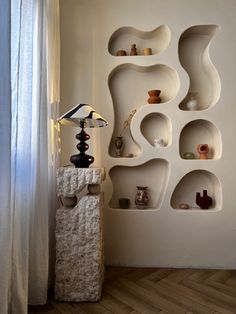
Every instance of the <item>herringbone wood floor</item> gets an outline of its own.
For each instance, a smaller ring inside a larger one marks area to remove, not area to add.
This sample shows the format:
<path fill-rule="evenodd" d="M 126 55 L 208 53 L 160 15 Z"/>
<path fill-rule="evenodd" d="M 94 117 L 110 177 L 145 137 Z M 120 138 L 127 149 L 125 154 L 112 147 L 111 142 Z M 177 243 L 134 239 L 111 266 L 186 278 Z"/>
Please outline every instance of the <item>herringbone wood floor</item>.
<path fill-rule="evenodd" d="M 156 313 L 163 314 L 181 314 L 202 313 L 209 314 L 230 313 L 236 314 L 236 270 L 207 270 L 185 269 L 135 268 L 119 268 L 111 267 L 106 269 L 105 279 L 102 298 L 100 302 L 94 303 L 69 303 L 57 302 L 50 298 L 47 305 L 40 307 L 29 307 L 29 314 L 43 313 L 46 314 L 106 314 L 112 313 L 121 314 L 152 314 Z"/>

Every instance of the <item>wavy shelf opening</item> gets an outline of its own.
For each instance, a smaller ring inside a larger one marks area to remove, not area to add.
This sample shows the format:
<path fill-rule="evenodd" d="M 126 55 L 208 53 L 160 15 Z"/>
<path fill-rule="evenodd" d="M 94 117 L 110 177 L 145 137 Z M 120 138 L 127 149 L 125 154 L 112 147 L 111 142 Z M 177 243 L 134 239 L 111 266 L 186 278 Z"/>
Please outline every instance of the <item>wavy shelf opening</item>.
<path fill-rule="evenodd" d="M 208 171 L 204 170 L 194 170 L 185 175 L 179 182 L 176 187 L 172 195 L 171 200 L 171 205 L 173 209 L 180 209 L 179 205 L 184 203 L 189 205 L 190 208 L 185 210 L 195 209 L 203 211 L 196 203 L 196 193 L 200 192 L 202 197 L 203 190 L 207 190 L 207 194 L 211 197 L 213 202 L 211 207 L 207 210 L 220 210 L 222 207 L 222 190 L 221 185 L 219 179 L 215 175 Z"/>
<path fill-rule="evenodd" d="M 180 86 L 179 78 L 177 73 L 174 69 L 162 64 L 144 67 L 128 63 L 126 64 L 120 65 L 111 72 L 108 83 L 113 103 L 115 121 L 114 126 L 113 137 L 119 136 L 124 122 L 127 118 L 133 109 L 137 109 L 146 104 L 150 106 L 147 101 L 149 97 L 148 91 L 152 89 L 158 89 L 162 91 L 160 95 L 162 102 L 157 105 L 162 105 L 176 96 Z M 126 154 L 132 153 L 135 157 L 140 154 L 140 148 L 133 140 L 128 128 L 124 135 L 126 144 L 123 152 Z M 109 150 L 109 154 L 113 157 L 115 157 L 114 142 L 115 141 L 111 140 Z"/>
<path fill-rule="evenodd" d="M 221 90 L 221 85 L 218 73 L 214 65 L 211 61 L 209 53 L 209 48 L 213 38 L 219 29 L 219 26 L 215 25 L 199 25 L 188 28 L 181 36 L 179 40 L 179 59 L 181 64 L 188 74 L 190 79 L 190 85 L 188 94 L 193 92 L 197 101 L 197 108 L 192 110 L 204 110 L 213 106 L 216 104 L 220 96 Z M 187 95 L 180 104 L 179 107 L 182 110 L 189 110 L 187 103 L 189 100 L 189 95 Z"/>
<path fill-rule="evenodd" d="M 155 145 L 155 140 L 159 140 L 161 143 L 163 139 L 163 145 L 164 143 L 163 147 L 168 147 L 171 143 L 172 138 L 172 134 L 171 130 L 172 130 L 170 119 L 166 116 L 164 114 L 158 113 L 152 112 L 154 113 L 149 114 L 142 120 L 141 127 L 141 131 L 143 135 L 150 144 L 150 145 L 155 146 L 160 148 L 161 147 L 156 144 Z"/>
<path fill-rule="evenodd" d="M 219 129 L 211 122 L 203 119 L 199 119 L 190 122 L 183 128 L 180 135 L 179 144 L 179 152 L 181 158 L 186 159 L 185 154 L 190 152 L 194 154 L 196 159 L 199 159 L 199 154 L 197 150 L 198 144 L 208 144 L 209 150 L 207 155 L 207 159 L 220 159 L 222 152 L 222 144 L 221 135 Z"/>
<path fill-rule="evenodd" d="M 112 181 L 113 187 L 113 192 L 111 200 L 109 206 L 114 209 L 119 209 L 119 198 L 129 198 L 130 202 L 130 209 L 136 209 L 135 200 L 136 186 L 148 186 L 148 191 L 150 199 L 149 209 L 159 209 L 162 203 L 165 194 L 167 183 L 169 176 L 169 165 L 167 161 L 163 159 L 155 159 L 138 166 L 116 166 L 112 168 L 109 173 Z"/>
<path fill-rule="evenodd" d="M 165 50 L 168 46 L 170 42 L 171 35 L 170 30 L 168 26 L 162 25 L 151 31 L 144 31 L 131 27 L 122 27 L 115 31 L 112 35 L 109 41 L 108 50 L 111 55 L 116 56 L 117 50 L 125 50 L 127 55 L 131 54 L 130 53 L 130 49 L 132 44 L 136 44 L 137 48 L 138 55 L 144 55 L 143 48 L 152 48 L 152 54 L 159 54 Z"/>

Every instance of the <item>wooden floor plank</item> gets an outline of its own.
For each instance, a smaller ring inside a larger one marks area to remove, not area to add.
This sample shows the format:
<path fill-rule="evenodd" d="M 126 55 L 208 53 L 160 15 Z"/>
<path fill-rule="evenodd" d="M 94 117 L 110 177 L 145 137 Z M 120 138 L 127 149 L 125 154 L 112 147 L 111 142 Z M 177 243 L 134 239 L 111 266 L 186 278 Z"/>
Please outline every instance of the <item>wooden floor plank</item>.
<path fill-rule="evenodd" d="M 44 306 L 29 306 L 28 313 L 31 314 L 158 314 L 236 314 L 236 270 L 230 270 L 183 269 L 161 268 L 140 268 L 108 267 L 106 269 L 102 297 L 100 301 L 95 303 L 83 302 L 56 302 L 53 297 L 49 296 L 48 303 Z"/>

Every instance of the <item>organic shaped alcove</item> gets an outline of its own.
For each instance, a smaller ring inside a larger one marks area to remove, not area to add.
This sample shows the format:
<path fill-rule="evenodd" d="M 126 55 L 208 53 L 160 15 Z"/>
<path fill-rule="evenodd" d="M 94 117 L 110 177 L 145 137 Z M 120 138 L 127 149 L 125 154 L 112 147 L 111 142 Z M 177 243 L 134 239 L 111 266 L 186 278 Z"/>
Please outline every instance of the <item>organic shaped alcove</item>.
<path fill-rule="evenodd" d="M 176 71 L 168 66 L 161 64 L 150 66 L 140 66 L 128 63 L 129 64 L 123 64 L 114 69 L 109 76 L 109 81 L 108 81 L 113 103 L 114 113 L 114 125 L 113 138 L 119 136 L 122 130 L 124 123 L 134 109 L 138 109 L 142 106 L 156 106 L 156 104 L 148 104 L 147 98 L 149 98 L 148 91 L 154 89 L 162 90 L 160 96 L 162 100 L 157 106 L 165 105 L 163 104 L 175 97 L 180 87 L 180 83 L 178 75 Z M 123 135 L 125 143 L 124 150 L 125 155 L 132 153 L 135 156 L 139 155 L 140 149 L 133 140 L 128 128 L 127 128 Z M 112 138 L 109 149 L 109 154 L 115 158 L 114 140 Z"/>
<path fill-rule="evenodd" d="M 172 136 L 171 129 L 172 129 L 170 119 L 166 116 L 163 114 L 154 112 L 149 114 L 142 120 L 141 127 L 141 131 L 143 135 L 149 143 L 153 146 L 155 146 L 154 144 L 154 140 L 157 139 L 163 139 L 164 145 L 164 147 L 169 146 L 171 143 Z"/>
<path fill-rule="evenodd" d="M 108 48 L 110 54 L 116 56 L 118 50 L 125 50 L 127 55 L 131 54 L 130 53 L 130 49 L 132 44 L 136 44 L 137 50 L 138 55 L 144 55 L 144 48 L 151 48 L 153 54 L 158 54 L 164 51 L 168 47 L 170 40 L 171 36 L 170 31 L 168 27 L 164 25 L 162 25 L 151 31 L 143 31 L 136 29 L 132 27 L 122 27 L 115 31 L 112 35 L 109 41 Z"/>
<path fill-rule="evenodd" d="M 190 85 L 188 94 L 178 107 L 182 110 L 204 110 L 215 105 L 220 96 L 221 88 L 220 79 L 217 71 L 210 58 L 209 52 L 209 48 L 212 40 L 219 29 L 219 26 L 215 25 L 201 25 L 188 28 L 181 36 L 179 40 L 179 58 L 181 64 L 188 74 L 190 79 Z M 187 104 L 189 104 L 190 92 L 197 101 L 197 107 L 193 109 Z"/>
<path fill-rule="evenodd" d="M 181 158 L 185 159 L 186 158 L 184 154 L 190 152 L 194 154 L 196 159 L 199 159 L 199 154 L 197 148 L 199 144 L 208 144 L 209 151 L 207 155 L 207 159 L 220 159 L 222 152 L 222 144 L 221 135 L 219 129 L 211 122 L 203 119 L 199 119 L 190 122 L 183 128 L 180 135 L 179 144 L 179 150 Z"/>
<path fill-rule="evenodd" d="M 171 200 L 171 204 L 172 208 L 176 209 L 180 209 L 179 205 L 184 203 L 189 205 L 190 209 L 197 209 L 201 210 L 199 206 L 196 203 L 196 193 L 199 192 L 201 193 L 201 196 L 203 196 L 203 190 L 207 190 L 207 194 L 212 198 L 212 204 L 208 210 L 220 210 L 222 207 L 222 190 L 221 185 L 219 179 L 215 175 L 208 171 L 204 170 L 194 170 L 185 175 L 179 182 L 176 187 L 172 195 Z"/>
<path fill-rule="evenodd" d="M 136 186 L 147 186 L 150 200 L 149 205 L 149 209 L 159 209 L 162 203 L 166 189 L 167 183 L 169 176 L 169 165 L 167 161 L 163 159 L 154 159 L 141 165 L 135 166 L 116 166 L 111 169 L 109 173 L 113 184 L 113 194 L 110 203 L 110 207 L 114 209 L 119 208 L 119 198 L 129 198 L 130 202 L 130 209 L 136 209 L 135 200 L 136 189 L 137 190 Z"/>

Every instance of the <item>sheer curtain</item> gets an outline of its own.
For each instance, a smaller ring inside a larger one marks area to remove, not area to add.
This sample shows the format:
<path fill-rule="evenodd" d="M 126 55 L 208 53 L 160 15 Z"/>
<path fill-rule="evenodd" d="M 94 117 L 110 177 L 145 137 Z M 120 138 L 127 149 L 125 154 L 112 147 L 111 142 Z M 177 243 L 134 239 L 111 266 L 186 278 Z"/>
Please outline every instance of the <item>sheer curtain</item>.
<path fill-rule="evenodd" d="M 1 203 L 0 212 L 0 313 L 22 314 L 27 313 L 27 304 L 45 304 L 47 296 L 49 263 L 49 229 L 52 225 L 55 203 L 55 170 L 57 166 L 57 130 L 55 120 L 57 116 L 59 100 L 59 0 L 4 0 L 0 12 L 0 45 L 0 65 L 4 78 L 0 85 L 0 124 L 1 140 L 0 169 L 1 173 L 0 190 Z"/>

